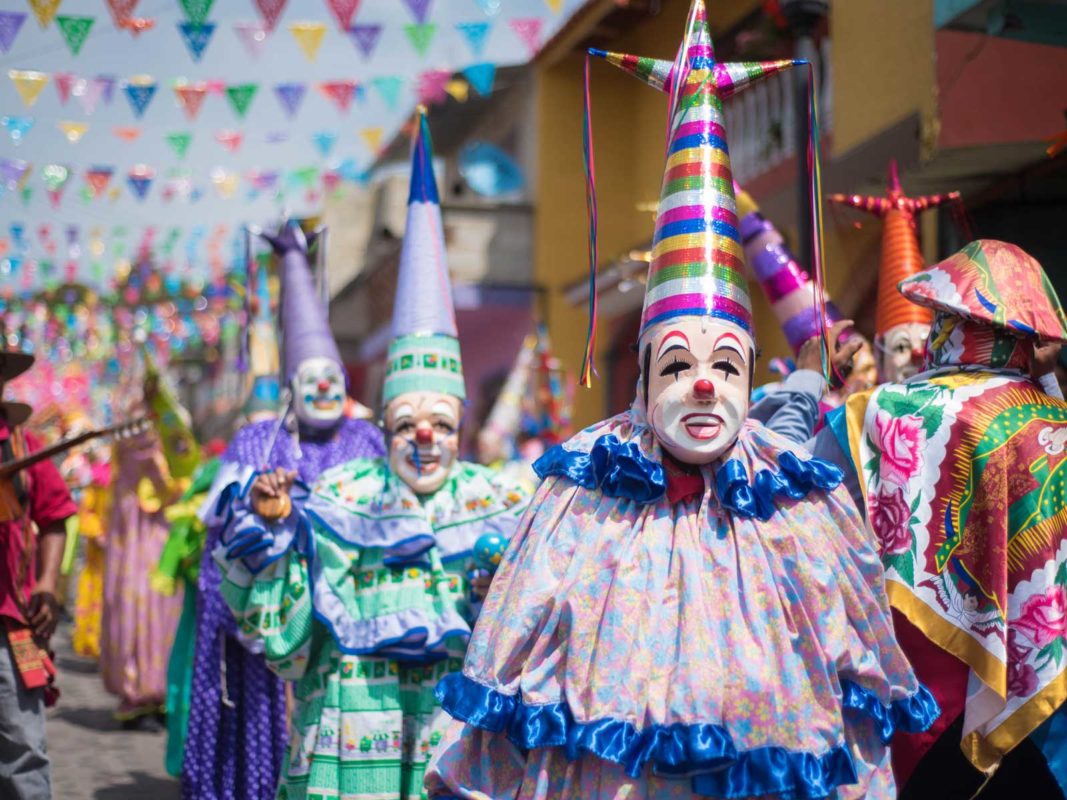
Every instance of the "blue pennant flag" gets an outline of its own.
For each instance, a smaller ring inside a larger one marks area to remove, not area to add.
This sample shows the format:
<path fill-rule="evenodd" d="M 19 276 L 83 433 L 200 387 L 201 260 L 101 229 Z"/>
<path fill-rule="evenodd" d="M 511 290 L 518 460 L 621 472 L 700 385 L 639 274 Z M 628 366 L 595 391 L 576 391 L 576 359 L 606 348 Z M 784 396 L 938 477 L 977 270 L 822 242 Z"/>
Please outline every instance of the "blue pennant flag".
<path fill-rule="evenodd" d="M 463 70 L 463 74 L 478 94 L 482 96 L 488 96 L 492 91 L 495 79 L 496 68 L 494 64 L 490 63 L 473 64 Z"/>
<path fill-rule="evenodd" d="M 158 84 L 155 81 L 150 83 L 136 84 L 125 84 L 124 89 L 135 115 L 138 118 L 142 117 L 147 107 L 151 101 L 157 89 Z"/>
<path fill-rule="evenodd" d="M 216 24 L 207 22 L 201 23 L 186 22 L 180 22 L 177 26 L 188 49 L 194 61 L 199 61 L 211 38 L 216 28 Z"/>
<path fill-rule="evenodd" d="M 484 51 L 486 39 L 491 26 L 489 22 L 481 22 L 477 23 L 460 23 L 456 25 L 457 29 L 463 34 L 472 53 L 477 57 L 481 57 Z"/>

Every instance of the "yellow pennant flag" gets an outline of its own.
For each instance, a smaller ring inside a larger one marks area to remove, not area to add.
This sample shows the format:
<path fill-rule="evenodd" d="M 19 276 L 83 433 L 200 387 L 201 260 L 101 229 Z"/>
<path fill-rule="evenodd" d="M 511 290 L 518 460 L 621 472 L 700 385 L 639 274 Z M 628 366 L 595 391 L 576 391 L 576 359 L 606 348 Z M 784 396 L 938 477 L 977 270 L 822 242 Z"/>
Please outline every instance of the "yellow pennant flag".
<path fill-rule="evenodd" d="M 42 29 L 47 28 L 56 16 L 61 0 L 29 0 L 30 6 Z"/>
<path fill-rule="evenodd" d="M 223 199 L 230 199 L 235 193 L 239 184 L 239 177 L 238 173 L 220 168 L 215 168 L 211 174 L 211 180 L 219 197 Z"/>
<path fill-rule="evenodd" d="M 121 191 L 120 187 L 116 186 L 112 186 L 108 192 L 108 196 L 111 202 L 113 203 L 117 201 L 121 195 Z"/>
<path fill-rule="evenodd" d="M 470 86 L 465 80 L 459 79 L 451 79 L 446 83 L 444 88 L 446 92 L 458 102 L 466 102 L 468 98 Z"/>
<path fill-rule="evenodd" d="M 327 28 L 326 23 L 320 22 L 294 22 L 289 25 L 289 29 L 306 57 L 311 63 L 315 60 Z"/>
<path fill-rule="evenodd" d="M 557 13 L 561 10 L 562 4 L 562 0 L 545 0 L 546 4 L 550 9 L 553 13 Z"/>
<path fill-rule="evenodd" d="M 73 144 L 79 142 L 88 128 L 88 123 L 84 122 L 66 121 L 60 121 L 58 124 L 59 129 L 63 132 L 68 141 Z"/>
<path fill-rule="evenodd" d="M 370 150 L 376 154 L 380 148 L 384 130 L 380 127 L 363 128 L 360 133 Z"/>
<path fill-rule="evenodd" d="M 32 107 L 43 89 L 50 79 L 49 73 L 26 70 L 17 70 L 13 69 L 8 72 L 9 77 L 14 83 L 19 96 L 27 107 Z"/>

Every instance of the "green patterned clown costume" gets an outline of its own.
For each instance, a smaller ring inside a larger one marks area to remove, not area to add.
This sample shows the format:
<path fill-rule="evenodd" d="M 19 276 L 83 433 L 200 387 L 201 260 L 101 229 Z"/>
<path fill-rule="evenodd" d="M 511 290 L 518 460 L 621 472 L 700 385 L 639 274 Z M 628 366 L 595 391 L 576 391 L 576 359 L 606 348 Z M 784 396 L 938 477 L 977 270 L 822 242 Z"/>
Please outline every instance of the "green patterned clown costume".
<path fill-rule="evenodd" d="M 263 651 L 272 670 L 294 682 L 295 706 L 291 744 L 277 796 L 286 800 L 391 800 L 423 797 L 422 774 L 445 723 L 432 691 L 443 675 L 459 670 L 476 611 L 467 582 L 474 542 L 486 532 L 510 537 L 528 500 L 524 492 L 484 467 L 459 462 L 438 492 L 421 498 L 391 472 L 385 460 L 357 460 L 326 472 L 313 487 L 293 487 L 294 512 L 285 520 L 270 525 L 249 510 L 247 488 L 236 485 L 216 513 L 228 523 L 215 556 L 223 572 L 222 594 L 236 616 L 241 634 L 250 646 Z"/>

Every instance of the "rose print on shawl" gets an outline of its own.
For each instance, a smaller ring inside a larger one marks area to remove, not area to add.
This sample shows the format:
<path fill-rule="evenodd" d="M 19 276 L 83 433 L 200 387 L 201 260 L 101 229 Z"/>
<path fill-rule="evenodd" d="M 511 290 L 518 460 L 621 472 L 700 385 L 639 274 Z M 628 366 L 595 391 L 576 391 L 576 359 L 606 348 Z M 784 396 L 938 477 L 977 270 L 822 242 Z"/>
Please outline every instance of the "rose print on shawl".
<path fill-rule="evenodd" d="M 879 477 L 883 482 L 902 487 L 906 485 L 910 478 L 918 472 L 922 464 L 922 449 L 925 443 L 926 435 L 923 429 L 923 419 L 914 415 L 895 417 L 882 408 L 878 410 L 875 422 L 876 432 L 880 454 Z"/>
<path fill-rule="evenodd" d="M 882 558 L 910 551 L 912 536 L 909 526 L 911 511 L 901 489 L 890 484 L 881 488 L 877 493 L 871 495 L 869 501 L 871 525 L 879 540 Z"/>
<path fill-rule="evenodd" d="M 1058 651 L 1062 652 L 1062 640 L 1067 631 L 1067 589 L 1061 584 L 1050 588 L 1044 594 L 1032 596 L 1024 602 L 1020 616 L 1011 624 L 1039 648 L 1046 648 L 1059 642 Z"/>

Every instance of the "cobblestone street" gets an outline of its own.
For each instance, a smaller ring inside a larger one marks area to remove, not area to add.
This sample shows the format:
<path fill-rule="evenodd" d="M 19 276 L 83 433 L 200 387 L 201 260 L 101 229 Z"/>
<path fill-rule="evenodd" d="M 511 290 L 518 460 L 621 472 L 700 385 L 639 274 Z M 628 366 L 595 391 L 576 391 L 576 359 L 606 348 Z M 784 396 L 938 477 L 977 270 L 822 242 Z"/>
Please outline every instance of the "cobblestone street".
<path fill-rule="evenodd" d="M 116 700 L 105 692 L 96 665 L 74 655 L 71 648 L 69 624 L 63 624 L 57 632 L 55 641 L 62 696 L 58 705 L 48 712 L 49 750 L 53 765 L 53 800 L 178 800 L 180 793 L 178 783 L 166 774 L 163 762 L 166 739 L 165 733 L 123 731 L 112 715 Z"/>

